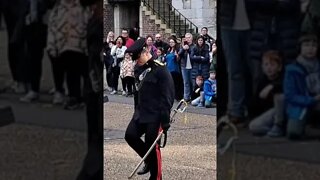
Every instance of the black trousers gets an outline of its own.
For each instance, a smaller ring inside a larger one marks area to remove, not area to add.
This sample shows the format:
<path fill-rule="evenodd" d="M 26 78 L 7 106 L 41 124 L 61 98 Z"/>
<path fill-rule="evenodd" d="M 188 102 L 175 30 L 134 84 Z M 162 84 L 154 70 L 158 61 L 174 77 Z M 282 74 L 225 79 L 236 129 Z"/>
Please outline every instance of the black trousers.
<path fill-rule="evenodd" d="M 171 76 L 172 76 L 174 82 L 175 92 L 175 98 L 178 102 L 179 101 L 183 98 L 183 82 L 182 75 L 180 73 L 176 72 L 171 72 Z"/>
<path fill-rule="evenodd" d="M 46 44 L 47 32 L 47 26 L 41 23 L 35 23 L 25 27 L 25 29 L 27 33 L 26 40 L 26 47 L 27 49 L 25 62 L 26 60 L 26 68 L 28 73 L 26 74 L 27 78 L 27 82 L 31 84 L 31 90 L 36 91 L 34 92 L 39 92 L 40 87 L 40 83 L 42 72 L 42 61 L 44 53 L 44 48 Z"/>
<path fill-rule="evenodd" d="M 115 89 L 114 90 L 118 91 L 116 90 L 118 90 L 118 86 L 120 71 L 120 67 L 116 66 L 114 67 L 112 67 L 111 70 L 111 83 L 112 81 L 111 85 L 112 83 L 111 87 Z"/>
<path fill-rule="evenodd" d="M 22 7 L 19 1 L 15 0 L 11 1 L 7 0 L 2 0 L 0 4 L 6 26 L 7 31 L 8 35 L 8 57 L 9 65 L 12 77 L 14 81 L 23 82 L 25 82 L 25 76 L 26 72 L 24 70 L 26 69 L 25 66 L 22 61 L 25 57 L 25 48 L 24 39 L 20 39 L 24 36 L 18 33 L 14 33 L 19 31 L 22 32 L 22 30 L 18 28 L 19 19 L 19 15 Z M 16 36 L 18 35 L 19 37 Z"/>
<path fill-rule="evenodd" d="M 123 90 L 127 91 L 129 93 L 127 94 L 131 94 L 133 93 L 134 85 L 134 81 L 135 81 L 134 77 L 130 77 L 129 76 L 122 78 L 122 84 Z"/>
<path fill-rule="evenodd" d="M 111 64 L 107 62 L 109 61 L 105 60 L 104 63 L 105 61 L 106 73 L 106 77 L 107 85 L 110 87 L 112 87 L 112 77 Z"/>
<path fill-rule="evenodd" d="M 142 158 L 146 153 L 153 143 L 157 137 L 160 130 L 160 123 L 139 123 L 135 120 L 131 120 L 126 130 L 125 137 L 125 139 L 131 148 L 135 150 L 136 153 Z M 161 180 L 162 178 L 161 165 L 161 154 L 159 145 L 157 144 L 156 146 L 151 152 L 147 158 L 145 162 L 149 164 L 150 168 L 150 180 Z M 145 135 L 145 141 L 142 141 L 141 137 L 144 133 Z"/>
<path fill-rule="evenodd" d="M 68 96 L 77 100 L 77 101 L 81 101 L 82 99 L 82 91 L 83 87 L 81 87 L 81 79 L 86 79 L 88 76 L 88 58 L 85 54 L 73 51 L 67 51 L 63 53 L 62 53 L 58 61 L 62 61 L 65 67 L 68 92 L 69 92 Z"/>
<path fill-rule="evenodd" d="M 55 88 L 55 92 L 56 91 L 63 94 L 65 93 L 64 87 L 65 77 L 66 72 L 65 71 L 65 67 L 62 61 L 58 58 L 49 56 L 51 62 L 51 66 L 53 77 L 54 84 Z"/>

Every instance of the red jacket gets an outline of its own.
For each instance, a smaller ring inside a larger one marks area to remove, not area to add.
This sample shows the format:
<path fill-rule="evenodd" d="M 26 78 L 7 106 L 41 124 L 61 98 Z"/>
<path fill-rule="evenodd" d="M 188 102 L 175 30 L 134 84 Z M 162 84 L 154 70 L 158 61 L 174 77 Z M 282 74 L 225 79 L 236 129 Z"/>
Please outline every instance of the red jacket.
<path fill-rule="evenodd" d="M 130 38 L 126 39 L 126 45 L 124 45 L 128 48 L 134 44 L 134 40 Z"/>

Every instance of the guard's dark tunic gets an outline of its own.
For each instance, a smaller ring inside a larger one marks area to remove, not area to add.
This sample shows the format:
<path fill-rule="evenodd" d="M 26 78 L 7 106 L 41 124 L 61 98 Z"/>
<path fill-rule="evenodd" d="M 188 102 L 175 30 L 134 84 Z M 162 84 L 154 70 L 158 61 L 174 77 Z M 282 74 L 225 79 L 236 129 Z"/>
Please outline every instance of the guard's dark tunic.
<path fill-rule="evenodd" d="M 138 88 L 135 94 L 135 110 L 134 119 L 138 119 L 140 123 L 154 123 L 159 122 L 168 123 L 170 118 L 170 112 L 173 105 L 174 99 L 174 84 L 171 75 L 163 64 L 160 64 L 152 60 L 151 59 L 148 63 L 141 67 L 135 68 L 135 75 Z M 142 81 L 139 77 L 143 77 L 144 73 L 146 73 Z M 150 70 L 150 72 L 146 71 Z"/>

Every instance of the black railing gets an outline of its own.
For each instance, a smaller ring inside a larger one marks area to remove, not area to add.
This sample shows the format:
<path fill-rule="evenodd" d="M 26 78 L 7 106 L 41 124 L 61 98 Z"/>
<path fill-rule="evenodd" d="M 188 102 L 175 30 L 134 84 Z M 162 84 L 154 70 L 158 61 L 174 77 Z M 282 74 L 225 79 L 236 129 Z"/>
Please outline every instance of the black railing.
<path fill-rule="evenodd" d="M 167 2 L 167 0 L 142 0 L 146 7 L 150 9 L 154 15 L 156 15 L 166 24 L 172 29 L 177 36 L 178 37 L 184 36 L 186 32 L 192 33 L 198 33 L 198 27 L 187 18 L 183 15 L 175 8 L 171 5 L 173 4 Z"/>

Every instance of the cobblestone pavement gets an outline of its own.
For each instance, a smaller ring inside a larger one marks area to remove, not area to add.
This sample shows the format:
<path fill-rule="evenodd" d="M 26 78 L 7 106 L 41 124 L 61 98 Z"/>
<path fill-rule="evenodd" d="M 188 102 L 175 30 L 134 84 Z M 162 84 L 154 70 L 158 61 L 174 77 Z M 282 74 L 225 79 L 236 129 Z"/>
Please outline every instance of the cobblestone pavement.
<path fill-rule="evenodd" d="M 193 180 L 197 179 L 208 180 L 215 180 L 216 175 L 216 162 L 215 151 L 216 147 L 215 132 L 215 116 L 190 113 L 186 113 L 185 115 L 179 114 L 177 116 L 177 121 L 173 124 L 168 133 L 168 141 L 166 147 L 162 149 L 163 177 L 164 180 Z M 133 113 L 133 107 L 132 105 L 110 102 L 105 104 L 105 114 L 104 125 L 105 133 L 104 137 L 105 141 L 104 148 L 104 170 L 104 180 L 125 180 L 140 160 L 141 160 L 135 152 L 128 146 L 123 138 L 124 136 L 125 130 Z M 148 175 L 142 176 L 135 176 L 135 179 L 148 179 Z"/>
<path fill-rule="evenodd" d="M 24 124 L 20 124 L 14 123 L 0 128 L 0 152 L 1 156 L 0 161 L 0 179 L 7 180 L 34 180 L 38 179 L 47 180 L 70 180 L 75 179 L 81 167 L 86 151 L 86 133 L 77 131 L 56 129 L 42 127 Z"/>

